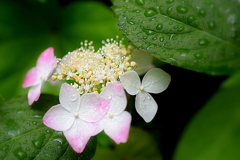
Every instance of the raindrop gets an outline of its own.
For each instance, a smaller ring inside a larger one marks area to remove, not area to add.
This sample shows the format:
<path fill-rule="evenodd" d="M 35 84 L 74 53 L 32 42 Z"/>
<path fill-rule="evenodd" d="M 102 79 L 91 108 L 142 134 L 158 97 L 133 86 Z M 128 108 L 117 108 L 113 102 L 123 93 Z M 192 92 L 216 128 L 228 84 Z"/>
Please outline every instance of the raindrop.
<path fill-rule="evenodd" d="M 35 148 L 40 149 L 42 145 L 45 138 L 45 135 L 42 134 L 38 139 L 32 140 L 32 143 Z"/>
<path fill-rule="evenodd" d="M 167 8 L 166 13 L 169 15 L 171 12 L 173 8 L 172 7 L 168 7 L 170 8 Z"/>
<path fill-rule="evenodd" d="M 62 146 L 63 142 L 63 139 L 58 137 L 58 138 L 53 139 L 53 141 L 59 142 Z"/>
<path fill-rule="evenodd" d="M 157 14 L 157 10 L 154 8 L 148 8 L 150 9 L 146 9 L 144 13 L 145 16 L 147 17 L 151 17 Z"/>
<path fill-rule="evenodd" d="M 156 40 L 157 38 L 158 37 L 153 37 L 152 40 Z"/>
<path fill-rule="evenodd" d="M 192 15 L 191 15 L 187 17 L 187 22 L 190 23 L 196 20 L 196 18 Z"/>
<path fill-rule="evenodd" d="M 200 9 L 198 12 L 199 15 L 203 17 L 206 16 L 206 10 L 204 9 Z"/>
<path fill-rule="evenodd" d="M 194 57 L 198 59 L 202 59 L 203 57 L 203 53 L 199 52 L 201 53 L 194 54 Z"/>
<path fill-rule="evenodd" d="M 147 39 L 148 37 L 149 36 L 144 36 L 143 39 Z"/>
<path fill-rule="evenodd" d="M 207 46 L 209 43 L 210 42 L 206 39 L 199 39 L 198 42 L 199 45 L 202 46 Z"/>
<path fill-rule="evenodd" d="M 161 30 L 163 28 L 163 24 L 159 23 L 156 27 L 157 30 Z"/>
<path fill-rule="evenodd" d="M 164 42 L 164 37 L 161 37 L 159 38 L 160 42 Z"/>
<path fill-rule="evenodd" d="M 166 4 L 170 4 L 174 2 L 174 0 L 167 0 L 166 3 Z"/>
<path fill-rule="evenodd" d="M 129 24 L 133 25 L 136 24 L 132 21 L 128 21 Z"/>
<path fill-rule="evenodd" d="M 185 29 L 182 25 L 182 27 L 180 27 L 176 30 L 179 32 L 183 31 Z"/>
<path fill-rule="evenodd" d="M 35 125 L 38 123 L 35 121 L 33 121 L 32 124 Z"/>
<path fill-rule="evenodd" d="M 133 11 L 133 12 L 138 13 L 140 13 L 142 11 L 138 9 L 134 10 Z"/>
<path fill-rule="evenodd" d="M 75 94 L 71 94 L 69 98 L 71 102 L 72 101 L 76 101 L 77 99 L 77 95 Z"/>
<path fill-rule="evenodd" d="M 180 5 L 178 6 L 177 7 L 177 12 L 183 14 L 187 13 L 188 12 L 188 8 L 184 6 Z"/>
<path fill-rule="evenodd" d="M 50 133 L 48 134 L 52 133 L 52 131 L 48 129 L 47 128 L 46 133 Z"/>
<path fill-rule="evenodd" d="M 142 6 L 145 4 L 145 0 L 135 0 L 136 3 Z"/>
<path fill-rule="evenodd" d="M 154 35 L 156 32 L 152 30 L 144 29 L 142 30 L 148 35 Z"/>
<path fill-rule="evenodd" d="M 13 151 L 14 155 L 20 160 L 22 160 L 26 158 L 27 157 L 27 153 L 25 151 L 24 152 L 20 146 L 18 149 L 17 147 L 17 149 Z"/>
<path fill-rule="evenodd" d="M 210 30 L 214 30 L 216 27 L 216 23 L 213 21 L 208 21 L 208 26 Z"/>

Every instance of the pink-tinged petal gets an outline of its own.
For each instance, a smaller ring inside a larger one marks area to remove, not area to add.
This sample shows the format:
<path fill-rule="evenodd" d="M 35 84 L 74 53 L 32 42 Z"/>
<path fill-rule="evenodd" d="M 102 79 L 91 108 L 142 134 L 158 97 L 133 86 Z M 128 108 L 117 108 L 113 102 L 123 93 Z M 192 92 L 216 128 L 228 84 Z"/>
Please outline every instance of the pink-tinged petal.
<path fill-rule="evenodd" d="M 41 77 L 40 73 L 41 74 L 38 68 L 34 67 L 35 68 L 30 69 L 27 73 L 24 79 L 22 86 L 23 88 L 36 85 L 40 83 L 42 82 L 40 81 L 42 81 L 40 77 Z"/>
<path fill-rule="evenodd" d="M 123 86 L 127 92 L 131 95 L 136 95 L 139 91 L 139 90 L 141 83 L 140 79 L 138 75 L 135 71 L 129 71 L 120 76 L 120 81 Z"/>
<path fill-rule="evenodd" d="M 110 103 L 110 107 L 109 112 L 115 115 L 119 114 L 123 112 L 127 105 L 127 100 L 126 95 L 122 87 L 120 82 L 116 81 L 108 84 L 107 85 L 101 93 L 100 95 L 108 99 L 109 99 Z"/>
<path fill-rule="evenodd" d="M 64 134 L 67 140 L 75 152 L 79 153 L 83 152 L 88 141 L 93 134 L 93 133 L 95 129 L 95 124 L 87 122 L 84 121 L 79 118 L 77 118 L 74 123 L 72 127 L 66 131 L 64 131 Z"/>
<path fill-rule="evenodd" d="M 139 114 L 146 122 L 150 122 L 154 117 L 156 114 L 158 107 L 158 106 L 154 99 L 148 92 L 144 91 L 140 91 L 136 96 L 135 105 L 136 109 Z"/>
<path fill-rule="evenodd" d="M 37 61 L 37 66 L 41 67 L 48 66 L 50 65 L 48 64 L 52 64 L 52 62 L 56 59 L 53 52 L 54 52 L 54 49 L 51 47 L 48 48 L 42 52 Z"/>
<path fill-rule="evenodd" d="M 69 129 L 73 125 L 75 118 L 72 114 L 67 111 L 59 104 L 50 108 L 46 113 L 43 118 L 43 123 L 47 126 L 55 130 L 60 131 L 65 131 Z"/>
<path fill-rule="evenodd" d="M 33 104 L 33 102 L 38 100 L 40 96 L 42 85 L 42 83 L 39 84 L 34 86 L 29 89 L 28 94 L 28 104 L 31 105 Z"/>
<path fill-rule="evenodd" d="M 79 112 L 79 117 L 84 120 L 88 122 L 95 122 L 100 120 L 105 115 L 109 108 L 110 103 L 109 100 L 105 98 L 100 95 L 93 93 L 87 93 L 81 96 L 81 101 L 80 108 L 78 114 Z"/>
<path fill-rule="evenodd" d="M 113 140 L 118 144 L 127 142 L 128 138 L 131 121 L 131 115 L 126 111 L 125 111 L 120 114 L 116 116 L 110 117 L 105 121 L 104 128 L 105 133 Z"/>
<path fill-rule="evenodd" d="M 66 83 L 63 83 L 60 90 L 59 100 L 61 105 L 67 110 L 72 113 L 74 113 L 78 112 L 80 105 L 80 95 L 79 91 L 74 88 L 70 85 Z"/>

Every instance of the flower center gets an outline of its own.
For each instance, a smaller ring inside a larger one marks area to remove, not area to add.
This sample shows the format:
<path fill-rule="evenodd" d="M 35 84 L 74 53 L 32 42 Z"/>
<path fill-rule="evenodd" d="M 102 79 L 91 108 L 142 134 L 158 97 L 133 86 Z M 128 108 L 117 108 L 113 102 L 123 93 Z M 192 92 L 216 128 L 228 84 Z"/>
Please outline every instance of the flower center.
<path fill-rule="evenodd" d="M 141 86 L 139 88 L 141 91 L 145 89 L 143 88 L 145 87 Z"/>
<path fill-rule="evenodd" d="M 75 113 L 73 114 L 75 118 L 78 118 L 79 114 L 77 113 Z"/>
<path fill-rule="evenodd" d="M 113 118 L 114 115 L 110 113 L 108 116 L 110 117 L 108 118 Z"/>

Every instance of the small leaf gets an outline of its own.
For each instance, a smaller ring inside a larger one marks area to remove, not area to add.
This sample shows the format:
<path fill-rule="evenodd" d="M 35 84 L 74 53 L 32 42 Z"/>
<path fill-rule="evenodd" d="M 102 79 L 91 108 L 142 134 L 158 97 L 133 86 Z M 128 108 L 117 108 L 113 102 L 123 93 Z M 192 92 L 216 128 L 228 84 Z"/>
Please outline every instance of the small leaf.
<path fill-rule="evenodd" d="M 173 159 L 176 160 L 236 160 L 240 159 L 239 151 L 240 149 L 240 97 L 239 99 L 240 91 L 240 77 L 238 73 L 224 83 L 219 91 L 199 112 L 193 119 L 190 123 L 186 128 L 178 145 Z"/>
<path fill-rule="evenodd" d="M 189 0 L 154 0 L 150 1 L 144 0 L 131 0 L 127 1 L 123 0 L 113 0 L 113 9 L 119 21 L 120 29 L 129 39 L 134 45 L 145 50 L 160 60 L 171 64 L 196 71 L 214 74 L 230 74 L 240 69 L 240 31 L 240 24 L 238 23 L 240 19 L 240 14 L 239 10 L 240 4 L 238 0 L 229 0 L 226 4 L 226 0 L 203 0 L 199 1 Z"/>
<path fill-rule="evenodd" d="M 42 95 L 38 102 L 34 103 L 32 107 L 27 105 L 27 100 L 26 96 L 17 98 L 11 100 L 0 104 L 0 124 L 0 159 L 17 159 L 21 160 L 26 159 L 49 159 L 54 160 L 76 159 L 80 158 L 84 160 L 89 160 L 95 154 L 96 146 L 96 137 L 92 137 L 88 143 L 83 153 L 79 154 L 73 151 L 73 150 L 66 140 L 62 132 L 58 132 L 51 129 L 45 126 L 42 122 L 42 118 L 46 110 L 47 110 L 52 106 L 59 103 L 57 97 L 48 95 Z"/>

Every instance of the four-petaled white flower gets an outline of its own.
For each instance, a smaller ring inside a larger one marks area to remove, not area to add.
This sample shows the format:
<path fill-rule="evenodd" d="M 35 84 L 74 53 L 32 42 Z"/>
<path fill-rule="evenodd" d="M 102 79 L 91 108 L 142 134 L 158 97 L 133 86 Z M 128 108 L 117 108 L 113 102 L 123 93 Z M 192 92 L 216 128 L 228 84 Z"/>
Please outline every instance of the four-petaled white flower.
<path fill-rule="evenodd" d="M 121 83 L 126 90 L 130 95 L 136 95 L 135 106 L 137 111 L 140 115 L 146 122 L 150 122 L 154 117 L 157 111 L 158 106 L 154 99 L 153 98 L 149 93 L 159 93 L 165 90 L 168 86 L 171 80 L 171 78 L 169 74 L 158 68 L 153 68 L 148 71 L 143 78 L 142 82 L 142 84 L 138 75 L 135 71 L 129 71 L 123 74 L 120 78 Z"/>
<path fill-rule="evenodd" d="M 105 133 L 113 140 L 118 144 L 127 142 L 131 121 L 131 114 L 126 111 L 124 111 L 127 105 L 127 100 L 126 95 L 119 81 L 115 81 L 115 82 L 108 83 L 107 85 L 101 93 L 100 95 L 104 97 L 109 99 L 110 103 L 110 107 L 107 113 L 102 120 L 99 121 L 99 125 L 98 132 L 104 130 Z"/>
<path fill-rule="evenodd" d="M 110 104 L 109 100 L 96 93 L 86 93 L 80 97 L 80 92 L 68 84 L 64 83 L 61 88 L 59 98 L 60 104 L 54 106 L 49 109 L 43 118 L 43 123 L 47 126 L 55 130 L 59 131 L 63 131 L 64 135 L 71 146 L 77 153 L 81 153 L 84 149 L 90 137 L 95 135 L 97 127 L 97 123 L 95 123 L 104 117 L 109 108 L 109 104 Z"/>
<path fill-rule="evenodd" d="M 42 52 L 37 61 L 36 67 L 33 68 L 29 70 L 25 77 L 24 81 L 22 85 L 24 88 L 32 86 L 29 91 L 28 94 L 28 103 L 30 106 L 33 102 L 38 100 L 40 95 L 43 84 L 51 75 L 57 62 L 57 58 L 54 56 L 53 49 L 51 46 L 50 48 L 49 48 Z"/>

